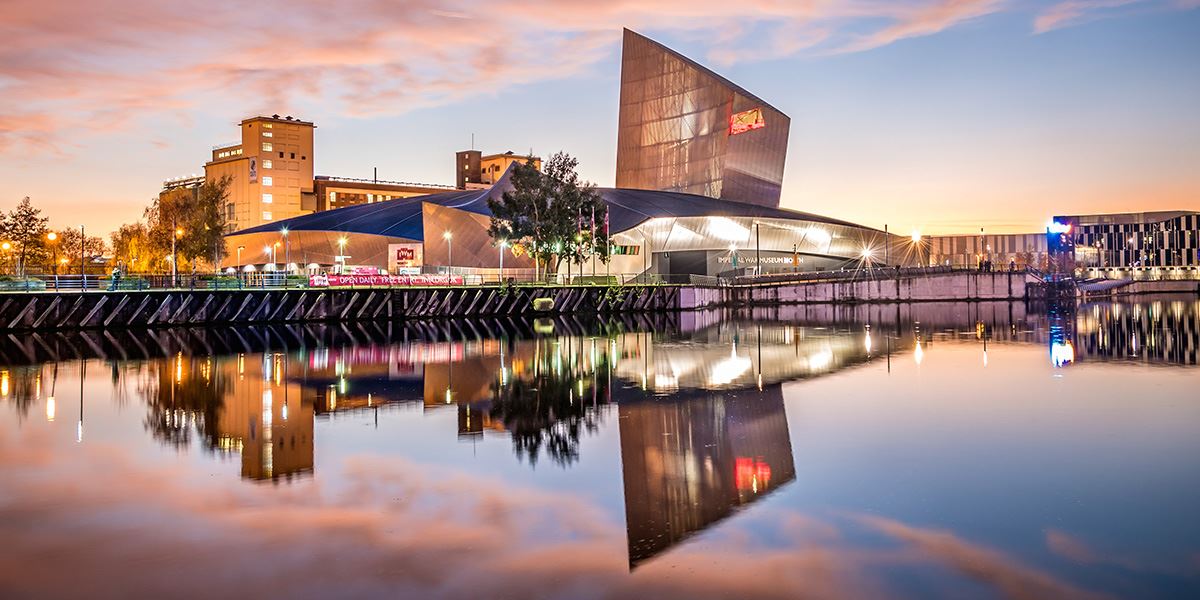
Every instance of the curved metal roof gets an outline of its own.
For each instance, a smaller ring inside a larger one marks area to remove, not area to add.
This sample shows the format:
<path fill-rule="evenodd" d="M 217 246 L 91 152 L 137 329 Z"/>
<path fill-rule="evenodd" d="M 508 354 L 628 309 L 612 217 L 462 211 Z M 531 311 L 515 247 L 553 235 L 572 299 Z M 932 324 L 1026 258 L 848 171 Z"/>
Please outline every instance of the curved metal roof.
<path fill-rule="evenodd" d="M 275 222 L 235 232 L 230 235 L 275 232 L 285 227 L 292 231 L 330 231 L 388 236 L 423 241 L 422 204 L 429 203 L 490 216 L 487 201 L 489 197 L 498 197 L 512 186 L 506 173 L 491 189 L 446 192 L 334 209 Z M 805 221 L 869 229 L 853 223 L 797 211 L 748 204 L 677 192 L 614 188 L 596 188 L 609 208 L 610 233 L 623 232 L 653 218 L 720 216 L 769 218 Z"/>

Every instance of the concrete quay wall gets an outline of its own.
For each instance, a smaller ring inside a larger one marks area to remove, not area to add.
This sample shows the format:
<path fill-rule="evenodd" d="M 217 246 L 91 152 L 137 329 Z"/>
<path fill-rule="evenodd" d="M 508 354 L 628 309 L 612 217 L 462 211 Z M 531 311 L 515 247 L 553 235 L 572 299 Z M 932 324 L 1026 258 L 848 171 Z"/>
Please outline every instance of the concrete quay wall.
<path fill-rule="evenodd" d="M 1039 283 L 1036 278 L 1023 272 L 997 272 L 991 273 L 955 272 L 873 279 L 799 282 L 765 285 L 729 287 L 729 301 L 734 304 L 749 305 L 784 304 L 961 301 L 1021 300 L 1029 298 L 1029 285 Z"/>
<path fill-rule="evenodd" d="M 178 290 L 14 293 L 0 294 L 0 332 L 189 326 L 220 326 L 253 324 L 521 316 L 655 313 L 708 306 L 719 297 L 710 292 L 689 292 L 688 303 L 681 302 L 684 288 L 673 286 L 633 286 L 465 287 L 252 289 L 236 290 Z"/>

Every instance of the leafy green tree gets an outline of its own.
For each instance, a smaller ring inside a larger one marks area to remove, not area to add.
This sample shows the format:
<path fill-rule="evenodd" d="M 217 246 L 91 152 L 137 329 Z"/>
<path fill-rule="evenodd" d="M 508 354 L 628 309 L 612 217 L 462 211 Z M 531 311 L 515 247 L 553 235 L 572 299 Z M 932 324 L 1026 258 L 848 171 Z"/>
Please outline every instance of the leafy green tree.
<path fill-rule="evenodd" d="M 217 180 L 208 179 L 200 187 L 197 194 L 197 203 L 189 221 L 190 228 L 183 237 L 188 258 L 192 260 L 203 258 L 215 269 L 219 266 L 220 261 L 227 253 L 224 238 L 229 229 L 225 216 L 225 206 L 227 202 L 232 179 L 229 175 Z"/>
<path fill-rule="evenodd" d="M 197 189 L 175 189 L 160 195 L 145 211 L 148 244 L 155 255 L 165 257 L 171 255 L 173 237 L 175 240 L 175 251 L 179 256 L 181 263 L 202 260 L 215 266 L 226 254 L 224 236 L 228 229 L 224 209 L 228 196 L 231 178 L 227 176 L 217 180 L 208 180 Z"/>
<path fill-rule="evenodd" d="M 560 151 L 546 161 L 541 172 L 530 162 L 515 165 L 511 176 L 512 190 L 506 191 L 500 199 L 488 199 L 492 214 L 489 232 L 495 243 L 505 240 L 512 245 L 523 247 L 546 272 L 556 272 L 563 258 L 579 264 L 595 254 L 607 263 L 609 252 L 609 241 L 606 224 L 608 208 L 592 184 L 581 181 L 576 171 L 578 160 Z"/>
<path fill-rule="evenodd" d="M 15 261 L 14 271 L 24 276 L 29 258 L 41 258 L 46 242 L 46 235 L 49 231 L 47 226 L 49 218 L 41 216 L 41 211 L 33 206 L 28 196 L 20 201 L 17 206 L 0 220 L 0 237 L 11 246 L 10 251 Z"/>

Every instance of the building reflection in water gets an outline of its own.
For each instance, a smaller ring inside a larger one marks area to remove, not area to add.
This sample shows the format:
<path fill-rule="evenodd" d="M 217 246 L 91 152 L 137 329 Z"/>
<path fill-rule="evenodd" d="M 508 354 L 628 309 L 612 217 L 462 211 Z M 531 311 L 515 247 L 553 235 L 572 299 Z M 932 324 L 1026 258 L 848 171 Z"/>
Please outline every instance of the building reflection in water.
<path fill-rule="evenodd" d="M 1129 304 L 1123 303 L 1092 303 L 1082 305 L 1074 312 L 1072 346 L 1083 360 L 1123 360 L 1162 364 L 1196 365 L 1200 348 L 1200 300 L 1190 299 L 1164 298 Z"/>
<path fill-rule="evenodd" d="M 655 398 L 619 404 L 619 422 L 630 569 L 668 548 L 709 527 L 748 504 L 796 479 L 781 383 L 768 385 L 761 391 L 684 391 L 665 399 Z"/>
<path fill-rule="evenodd" d="M 509 438 L 516 456 L 534 466 L 544 457 L 564 466 L 579 460 L 581 439 L 617 414 L 631 569 L 796 479 L 781 384 L 845 369 L 907 353 L 918 363 L 944 343 L 978 342 L 985 369 L 989 342 L 1042 343 L 1057 367 L 1090 360 L 1132 360 L 1163 364 L 1196 364 L 1200 303 L 1192 299 L 1153 299 L 1136 303 L 1085 304 L 1077 310 L 1030 310 L 1022 304 L 980 304 L 778 308 L 737 315 L 688 315 L 660 330 L 558 328 L 559 335 L 491 328 L 499 337 L 442 333 L 411 339 L 383 333 L 337 339 L 334 328 L 263 328 L 264 347 L 211 356 L 189 356 L 185 348 L 231 348 L 247 336 L 213 330 L 169 330 L 148 334 L 169 356 L 126 358 L 136 344 L 120 345 L 121 331 L 79 344 L 71 336 L 41 337 L 24 347 L 21 340 L 1 342 L 0 397 L 23 415 L 44 400 L 47 421 L 63 416 L 55 397 L 58 367 L 82 356 L 111 360 L 114 381 L 131 376 L 148 409 L 143 425 L 161 443 L 180 448 L 195 444 L 211 453 L 240 460 L 242 478 L 280 482 L 314 473 L 314 421 L 361 413 L 391 410 L 455 411 L 457 438 L 472 442 L 488 436 Z"/>
<path fill-rule="evenodd" d="M 190 445 L 193 434 L 199 437 L 203 448 L 224 456 L 237 456 L 241 463 L 241 476 L 248 479 L 276 481 L 311 474 L 313 470 L 313 405 L 303 399 L 298 385 L 287 381 L 288 358 L 284 353 L 267 353 L 219 357 L 185 357 L 181 353 L 170 359 L 148 363 L 139 387 L 149 409 L 145 422 L 146 426 L 156 438 L 176 447 Z"/>

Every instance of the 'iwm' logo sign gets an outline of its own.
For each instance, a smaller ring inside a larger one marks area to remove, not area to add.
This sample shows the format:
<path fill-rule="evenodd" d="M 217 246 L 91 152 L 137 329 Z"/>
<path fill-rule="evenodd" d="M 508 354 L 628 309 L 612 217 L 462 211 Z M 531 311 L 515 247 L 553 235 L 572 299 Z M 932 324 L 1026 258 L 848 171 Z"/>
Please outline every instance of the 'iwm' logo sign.
<path fill-rule="evenodd" d="M 756 108 L 734 114 L 730 117 L 730 135 L 737 135 L 748 131 L 765 127 L 765 122 L 761 108 Z"/>

